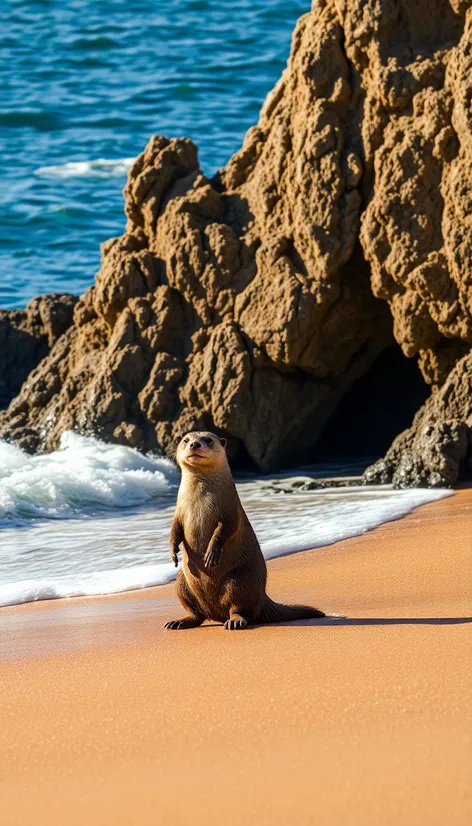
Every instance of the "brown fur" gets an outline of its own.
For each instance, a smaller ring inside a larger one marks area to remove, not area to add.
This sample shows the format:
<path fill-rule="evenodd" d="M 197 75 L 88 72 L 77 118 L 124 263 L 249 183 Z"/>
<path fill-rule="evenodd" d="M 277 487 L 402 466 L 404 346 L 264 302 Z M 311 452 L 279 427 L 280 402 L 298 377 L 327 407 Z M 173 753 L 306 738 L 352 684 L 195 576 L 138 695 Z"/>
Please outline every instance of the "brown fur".
<path fill-rule="evenodd" d="M 319 610 L 306 606 L 286 606 L 273 602 L 266 594 L 267 569 L 257 538 L 239 499 L 227 460 L 224 441 L 210 432 L 193 432 L 184 437 L 179 444 L 176 456 L 182 475 L 170 540 L 171 557 L 177 567 L 180 545 L 184 547 L 183 568 L 177 576 L 177 594 L 187 613 L 182 619 L 168 622 L 165 628 L 178 629 L 196 627 L 207 619 L 223 623 L 228 630 L 242 629 L 248 625 L 326 616 Z"/>

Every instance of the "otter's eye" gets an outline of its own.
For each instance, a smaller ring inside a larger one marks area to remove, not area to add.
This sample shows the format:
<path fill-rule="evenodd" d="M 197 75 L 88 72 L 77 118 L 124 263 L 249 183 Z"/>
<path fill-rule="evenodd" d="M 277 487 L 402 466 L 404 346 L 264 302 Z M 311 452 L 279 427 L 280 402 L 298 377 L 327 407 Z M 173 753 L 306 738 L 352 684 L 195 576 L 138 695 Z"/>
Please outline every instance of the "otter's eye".
<path fill-rule="evenodd" d="M 204 436 L 203 441 L 209 445 L 210 445 L 214 442 L 213 441 L 211 438 L 205 437 Z"/>
<path fill-rule="evenodd" d="M 187 444 L 189 440 L 190 439 L 186 438 L 183 440 L 185 444 Z"/>

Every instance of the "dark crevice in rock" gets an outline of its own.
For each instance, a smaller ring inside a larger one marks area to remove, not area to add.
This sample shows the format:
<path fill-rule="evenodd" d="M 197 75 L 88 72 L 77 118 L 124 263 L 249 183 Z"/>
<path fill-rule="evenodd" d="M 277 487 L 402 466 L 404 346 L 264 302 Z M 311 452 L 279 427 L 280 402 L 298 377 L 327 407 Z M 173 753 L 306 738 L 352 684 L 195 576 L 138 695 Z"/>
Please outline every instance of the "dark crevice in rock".
<path fill-rule="evenodd" d="M 321 434 L 312 457 L 318 461 L 338 460 L 344 457 L 355 458 L 369 458 L 382 456 L 398 433 L 409 426 L 415 413 L 426 400 L 430 392 L 415 361 L 406 359 L 397 344 L 387 348 L 375 361 L 369 371 L 358 379 L 341 401 Z"/>

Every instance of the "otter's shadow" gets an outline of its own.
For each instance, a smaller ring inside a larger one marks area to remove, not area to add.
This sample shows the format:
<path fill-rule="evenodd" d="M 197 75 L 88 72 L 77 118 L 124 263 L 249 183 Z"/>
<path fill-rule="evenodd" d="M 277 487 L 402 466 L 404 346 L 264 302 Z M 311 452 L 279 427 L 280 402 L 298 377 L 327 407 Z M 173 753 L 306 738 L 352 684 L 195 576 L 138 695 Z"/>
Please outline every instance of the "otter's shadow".
<path fill-rule="evenodd" d="M 270 627 L 291 627 L 296 626 L 303 627 L 312 626 L 317 627 L 332 628 L 342 626 L 378 626 L 401 625 L 452 625 L 472 623 L 472 617 L 446 617 L 442 618 L 428 617 L 398 618 L 350 618 L 342 616 L 328 616 L 321 618 L 273 623 L 267 624 Z M 243 631 L 248 631 L 266 627 L 266 625 L 250 625 Z M 209 628 L 222 627 L 219 623 L 209 623 L 202 626 L 202 628 Z"/>
<path fill-rule="evenodd" d="M 341 616 L 327 616 L 322 618 L 276 623 L 273 625 L 284 626 L 313 626 L 328 627 L 351 626 L 377 626 L 400 625 L 451 625 L 468 623 L 472 623 L 472 617 L 453 617 L 437 618 L 433 617 L 391 618 L 352 618 Z"/>

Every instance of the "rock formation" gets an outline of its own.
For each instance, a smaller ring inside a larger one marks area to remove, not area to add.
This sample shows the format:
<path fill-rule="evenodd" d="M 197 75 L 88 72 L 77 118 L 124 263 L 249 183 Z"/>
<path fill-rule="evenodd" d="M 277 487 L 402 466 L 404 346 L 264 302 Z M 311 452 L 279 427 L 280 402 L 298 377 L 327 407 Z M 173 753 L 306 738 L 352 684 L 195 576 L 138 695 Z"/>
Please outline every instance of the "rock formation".
<path fill-rule="evenodd" d="M 440 389 L 432 395 L 415 416 L 412 426 L 395 439 L 384 459 L 380 460 L 365 471 L 366 483 L 393 483 L 395 487 L 435 487 L 450 486 L 456 482 L 460 473 L 470 478 L 472 470 L 472 352 L 457 363 Z"/>
<path fill-rule="evenodd" d="M 76 296 L 55 294 L 32 299 L 25 310 L 9 311 L 0 311 L 0 410 L 6 407 L 18 393 L 30 373 L 48 353 L 53 345 L 71 325 L 73 318 L 73 308 L 78 300 Z"/>
<path fill-rule="evenodd" d="M 468 237 L 472 216 L 472 64 L 470 3 L 459 0 L 315 0 L 312 11 L 298 21 L 287 69 L 264 105 L 258 125 L 249 131 L 241 149 L 211 181 L 200 170 L 195 146 L 189 141 L 153 137 L 130 171 L 125 191 L 127 222 L 125 234 L 102 245 L 102 266 L 95 283 L 76 304 L 73 325 L 59 338 L 0 420 L 0 433 L 31 449 L 53 448 L 64 429 L 76 428 L 143 449 L 169 449 L 184 429 L 211 427 L 229 436 L 231 448 L 264 469 L 305 458 L 340 399 L 394 339 L 408 358 L 416 358 L 433 394 L 408 431 L 397 438 L 383 463 L 368 471 L 368 480 L 393 479 L 400 485 L 452 483 L 464 463 L 472 424 L 470 393 L 472 330 L 472 244 Z"/>

